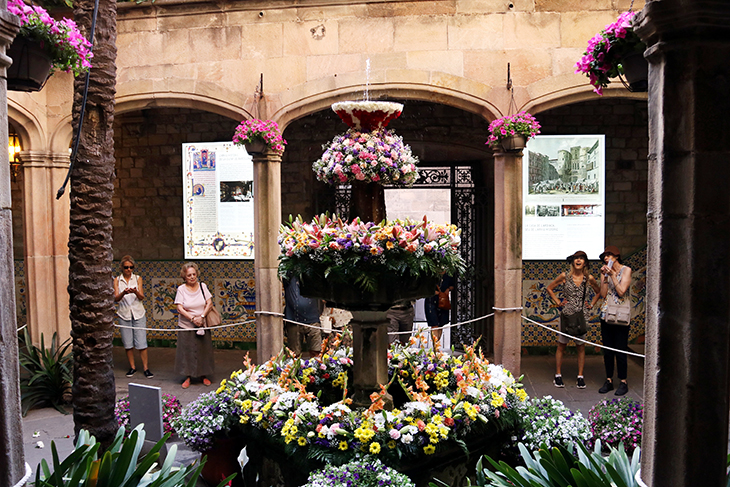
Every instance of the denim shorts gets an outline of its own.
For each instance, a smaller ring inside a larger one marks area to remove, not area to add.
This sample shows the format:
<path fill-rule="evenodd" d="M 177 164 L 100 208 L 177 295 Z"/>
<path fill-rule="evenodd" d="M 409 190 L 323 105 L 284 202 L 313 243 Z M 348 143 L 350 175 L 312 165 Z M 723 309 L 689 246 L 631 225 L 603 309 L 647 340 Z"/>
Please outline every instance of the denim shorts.
<path fill-rule="evenodd" d="M 131 326 L 135 329 L 125 328 L 120 328 L 123 347 L 127 350 L 134 348 L 142 350 L 147 348 L 146 331 L 146 315 L 138 319 L 129 320 L 129 321 L 118 318 L 119 325 L 126 327 Z"/>

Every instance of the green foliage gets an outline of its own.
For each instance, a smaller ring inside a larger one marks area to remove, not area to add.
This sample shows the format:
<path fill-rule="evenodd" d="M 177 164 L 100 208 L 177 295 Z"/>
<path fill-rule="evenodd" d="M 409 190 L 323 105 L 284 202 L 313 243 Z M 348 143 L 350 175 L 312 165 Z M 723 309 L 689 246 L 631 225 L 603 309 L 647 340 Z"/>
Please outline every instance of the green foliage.
<path fill-rule="evenodd" d="M 160 450 L 169 437 L 168 433 L 153 446 L 150 452 L 140 458 L 140 453 L 144 444 L 145 433 L 140 424 L 135 428 L 127 439 L 124 438 L 124 427 L 119 429 L 114 440 L 108 449 L 99 455 L 99 445 L 94 437 L 85 430 L 80 431 L 75 450 L 63 462 L 59 461 L 55 442 L 51 442 L 53 469 L 51 470 L 46 460 L 42 460 L 37 470 L 35 487 L 76 487 L 93 485 L 109 487 L 194 487 L 206 460 L 205 456 L 198 466 L 190 465 L 178 469 L 172 467 L 177 451 L 177 445 L 172 445 L 162 465 L 158 467 L 157 462 L 160 456 Z M 234 474 L 221 482 L 217 487 L 222 487 L 236 475 Z"/>
<path fill-rule="evenodd" d="M 539 450 L 531 454 L 523 444 L 518 444 L 525 466 L 519 466 L 515 469 L 504 462 L 498 463 L 489 457 L 485 457 L 496 471 L 483 468 L 483 458 L 477 463 L 477 486 L 486 487 L 639 487 L 634 477 L 639 469 L 640 448 L 636 449 L 630 460 L 621 444 L 618 449 L 611 448 L 609 457 L 601 456 L 600 440 L 591 453 L 583 444 L 577 443 L 577 456 L 571 453 L 572 446 L 567 449 L 561 446 L 548 449 L 544 443 Z"/>
<path fill-rule="evenodd" d="M 73 360 L 70 352 L 71 340 L 67 340 L 59 346 L 57 334 L 54 332 L 51 342 L 50 348 L 46 348 L 43 335 L 41 334 L 40 347 L 35 347 L 26 328 L 19 345 L 20 354 L 19 358 L 20 364 L 27 373 L 27 377 L 21 378 L 21 396 L 23 416 L 27 414 L 28 410 L 36 406 L 52 406 L 62 413 L 68 414 L 61 406 L 66 403 L 64 396 L 70 393 L 72 378 Z"/>

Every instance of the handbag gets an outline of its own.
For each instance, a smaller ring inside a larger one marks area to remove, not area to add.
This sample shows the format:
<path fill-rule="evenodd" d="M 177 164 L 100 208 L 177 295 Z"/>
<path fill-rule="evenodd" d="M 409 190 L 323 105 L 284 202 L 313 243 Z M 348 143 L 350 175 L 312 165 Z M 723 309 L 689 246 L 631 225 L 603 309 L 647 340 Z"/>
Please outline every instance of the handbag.
<path fill-rule="evenodd" d="M 211 307 L 207 315 L 204 319 L 204 327 L 214 327 L 220 325 L 222 321 L 222 318 L 219 312 L 216 308 L 214 304 L 212 303 Z M 205 299 L 205 295 L 202 288 L 202 283 L 201 285 L 201 293 Z"/>
<path fill-rule="evenodd" d="M 438 303 L 437 308 L 443 310 L 451 310 L 451 303 L 449 297 L 449 291 L 439 291 L 438 296 Z"/>
<path fill-rule="evenodd" d="M 623 299 L 621 303 L 613 303 L 608 300 L 606 302 L 606 308 L 604 321 L 609 324 L 628 326 L 630 322 L 631 314 L 631 309 L 629 299 Z"/>
<path fill-rule="evenodd" d="M 583 295 L 581 301 L 581 309 L 575 313 L 568 315 L 561 311 L 560 316 L 561 330 L 566 333 L 572 336 L 580 336 L 587 333 L 587 325 L 583 309 L 585 301 L 586 289 L 587 285 L 586 280 L 584 277 L 583 286 Z"/>

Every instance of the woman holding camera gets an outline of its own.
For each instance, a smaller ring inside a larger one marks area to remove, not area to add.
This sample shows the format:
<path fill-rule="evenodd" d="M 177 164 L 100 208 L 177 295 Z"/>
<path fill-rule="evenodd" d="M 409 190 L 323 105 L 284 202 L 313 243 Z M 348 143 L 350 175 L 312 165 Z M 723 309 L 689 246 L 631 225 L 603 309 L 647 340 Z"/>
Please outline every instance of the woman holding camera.
<path fill-rule="evenodd" d="M 178 326 L 184 330 L 178 332 L 178 337 L 176 350 L 175 371 L 186 378 L 182 384 L 183 389 L 190 387 L 191 377 L 199 377 L 204 385 L 211 386 L 211 381 L 206 377 L 214 372 L 214 362 L 211 332 L 205 329 L 206 316 L 212 307 L 212 296 L 206 285 L 198 281 L 198 266 L 194 263 L 184 263 L 181 269 L 181 276 L 186 282 L 178 287 L 174 303 L 176 304 L 178 313 Z M 187 330 L 197 329 L 197 332 Z"/>
<path fill-rule="evenodd" d="M 603 344 L 614 349 L 628 351 L 628 343 L 630 323 L 630 289 L 632 277 L 632 269 L 622 264 L 619 249 L 615 246 L 607 246 L 599 259 L 605 263 L 601 269 L 601 296 L 604 300 L 601 309 L 601 328 Z M 620 383 L 614 395 L 621 396 L 628 392 L 627 377 L 627 354 L 604 349 L 604 363 L 607 379 L 603 386 L 599 389 L 599 393 L 604 394 L 614 389 L 613 378 L 615 360 L 618 376 Z"/>

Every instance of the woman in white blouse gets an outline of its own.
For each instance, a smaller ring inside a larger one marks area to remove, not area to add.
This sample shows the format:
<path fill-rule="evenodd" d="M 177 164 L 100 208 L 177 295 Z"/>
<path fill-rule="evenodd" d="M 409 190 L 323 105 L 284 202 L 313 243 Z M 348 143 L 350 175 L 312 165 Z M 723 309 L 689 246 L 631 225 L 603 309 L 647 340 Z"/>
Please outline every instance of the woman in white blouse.
<path fill-rule="evenodd" d="M 117 305 L 117 313 L 123 345 L 125 349 L 130 368 L 126 376 L 131 377 L 136 373 L 136 369 L 133 348 L 139 350 L 144 376 L 149 379 L 154 377 L 148 367 L 148 359 L 146 335 L 146 315 L 142 300 L 144 299 L 143 278 L 133 273 L 135 262 L 131 256 L 125 255 L 121 260 L 121 275 L 114 279 L 114 294 Z"/>

